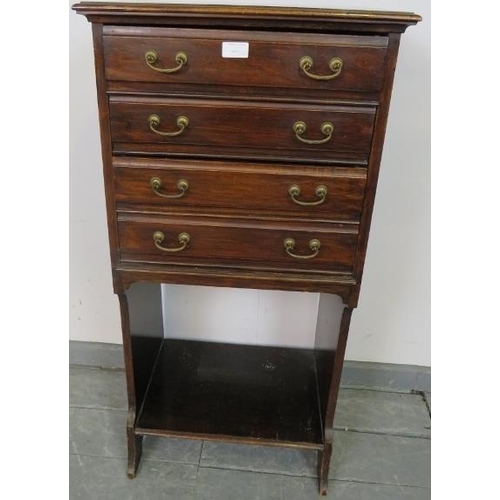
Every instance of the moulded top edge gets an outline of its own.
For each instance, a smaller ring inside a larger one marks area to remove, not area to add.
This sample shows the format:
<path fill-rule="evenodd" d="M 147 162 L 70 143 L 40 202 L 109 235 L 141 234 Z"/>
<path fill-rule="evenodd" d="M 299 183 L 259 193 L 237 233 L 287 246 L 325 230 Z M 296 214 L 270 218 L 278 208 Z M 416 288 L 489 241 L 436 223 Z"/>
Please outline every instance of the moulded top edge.
<path fill-rule="evenodd" d="M 84 15 L 117 16 L 133 16 L 150 17 L 173 16 L 213 16 L 233 18 L 244 17 L 249 17 L 267 19 L 271 18 L 290 19 L 302 19 L 330 21 L 346 21 L 368 23 L 390 23 L 410 25 L 415 24 L 422 20 L 420 15 L 408 12 L 377 11 L 287 7 L 251 6 L 206 5 L 126 3 L 90 2 L 81 2 L 72 6 L 73 10 Z"/>

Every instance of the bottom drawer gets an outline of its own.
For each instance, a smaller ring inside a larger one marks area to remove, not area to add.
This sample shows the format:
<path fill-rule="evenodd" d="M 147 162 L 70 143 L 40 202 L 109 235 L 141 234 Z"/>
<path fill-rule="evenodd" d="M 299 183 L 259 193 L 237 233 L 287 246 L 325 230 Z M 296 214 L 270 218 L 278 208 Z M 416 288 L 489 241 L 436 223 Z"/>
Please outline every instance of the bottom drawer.
<path fill-rule="evenodd" d="M 298 223 L 201 217 L 150 217 L 121 214 L 118 220 L 118 227 L 120 247 L 120 258 L 122 262 L 142 262 L 226 267 L 322 271 L 351 273 L 352 269 L 358 236 L 357 226 L 345 226 L 317 223 Z"/>

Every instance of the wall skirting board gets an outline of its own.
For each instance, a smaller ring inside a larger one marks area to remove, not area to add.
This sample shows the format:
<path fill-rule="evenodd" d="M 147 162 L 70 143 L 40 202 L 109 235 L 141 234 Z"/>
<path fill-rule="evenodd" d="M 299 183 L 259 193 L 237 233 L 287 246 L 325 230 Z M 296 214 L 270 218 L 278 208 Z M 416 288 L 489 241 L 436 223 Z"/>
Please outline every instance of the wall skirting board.
<path fill-rule="evenodd" d="M 377 363 L 353 361 L 345 361 L 344 366 L 341 385 L 345 387 L 353 387 L 394 391 L 415 392 L 431 392 L 431 368 L 411 365 Z M 118 344 L 114 344 L 91 342 L 69 341 L 69 365 L 89 366 L 106 369 L 124 370 L 122 346 Z"/>

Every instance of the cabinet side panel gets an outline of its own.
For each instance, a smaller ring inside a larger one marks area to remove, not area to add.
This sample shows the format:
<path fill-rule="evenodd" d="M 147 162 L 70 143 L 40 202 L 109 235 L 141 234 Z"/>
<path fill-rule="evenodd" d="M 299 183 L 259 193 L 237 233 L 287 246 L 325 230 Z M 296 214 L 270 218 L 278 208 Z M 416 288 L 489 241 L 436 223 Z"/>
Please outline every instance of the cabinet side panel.
<path fill-rule="evenodd" d="M 375 122 L 375 130 L 372 142 L 368 171 L 367 182 L 360 226 L 360 232 L 354 266 L 354 275 L 358 285 L 353 289 L 349 299 L 349 307 L 356 307 L 358 301 L 368 241 L 376 190 L 378 179 L 387 123 L 390 102 L 397 59 L 399 49 L 400 37 L 400 33 L 393 33 L 389 35 L 389 45 L 386 58 L 384 87 L 381 94 L 380 103 Z"/>
<path fill-rule="evenodd" d="M 333 369 L 331 371 L 331 378 L 328 382 L 328 399 L 324 419 L 324 426 L 325 442 L 331 443 L 333 439 L 333 424 L 339 389 L 348 335 L 353 308 L 344 307 L 342 314 L 340 325 L 337 345 L 334 357 Z"/>
<path fill-rule="evenodd" d="M 319 300 L 314 349 L 315 349 L 315 356 L 317 379 L 318 398 L 323 423 L 325 420 L 326 412 L 335 358 L 335 353 L 338 344 L 340 324 L 344 305 L 340 296 L 332 294 L 320 293 Z"/>
<path fill-rule="evenodd" d="M 134 394 L 137 412 L 140 410 L 163 339 L 163 325 L 161 295 L 161 285 L 153 283 L 135 283 L 126 291 L 128 323 L 124 325 L 124 337 L 125 361 L 127 369 L 132 368 L 133 373 Z"/>
<path fill-rule="evenodd" d="M 107 91 L 107 85 L 105 77 L 105 70 L 103 54 L 103 47 L 102 32 L 103 28 L 101 24 L 93 24 L 92 27 L 94 50 L 96 79 L 99 115 L 99 119 L 101 142 L 101 147 L 106 204 L 110 252 L 113 274 L 115 294 L 122 289 L 117 282 L 118 277 L 114 271 L 118 263 L 119 256 L 117 227 L 116 218 L 114 192 L 114 173 L 112 165 L 112 152 Z"/>

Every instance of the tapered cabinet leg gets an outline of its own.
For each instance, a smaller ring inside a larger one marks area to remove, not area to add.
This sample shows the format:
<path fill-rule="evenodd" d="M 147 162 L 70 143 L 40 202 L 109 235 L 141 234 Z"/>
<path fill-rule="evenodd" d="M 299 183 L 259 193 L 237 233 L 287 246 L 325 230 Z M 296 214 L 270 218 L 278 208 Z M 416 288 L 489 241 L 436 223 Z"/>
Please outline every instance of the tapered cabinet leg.
<path fill-rule="evenodd" d="M 129 418 L 127 424 L 127 434 L 128 456 L 127 476 L 131 479 L 135 478 L 142 453 L 143 436 L 136 434 L 133 422 L 135 418 L 134 412 L 129 412 Z"/>
<path fill-rule="evenodd" d="M 332 443 L 326 443 L 323 450 L 319 452 L 318 461 L 318 467 L 319 489 L 321 495 L 326 496 L 328 492 L 328 480 L 330 463 L 331 459 L 332 449 Z"/>
<path fill-rule="evenodd" d="M 326 495 L 328 491 L 328 478 L 332 452 L 333 432 L 333 424 L 343 365 L 351 317 L 353 309 L 349 307 L 343 307 L 339 328 L 338 338 L 335 331 L 316 330 L 316 364 L 321 377 L 318 381 L 318 390 L 324 427 L 324 446 L 318 457 L 318 474 L 320 495 Z M 332 297 L 324 296 L 324 304 L 333 309 L 336 305 Z"/>
<path fill-rule="evenodd" d="M 119 293 L 119 297 L 122 321 L 123 344 L 129 408 L 126 431 L 127 435 L 128 457 L 127 476 L 133 479 L 136 475 L 142 452 L 143 436 L 136 434 L 135 430 L 137 415 L 137 408 L 140 408 L 144 400 L 155 362 L 163 340 L 163 323 L 161 309 L 161 284 L 139 283 L 132 285 L 126 293 Z"/>

